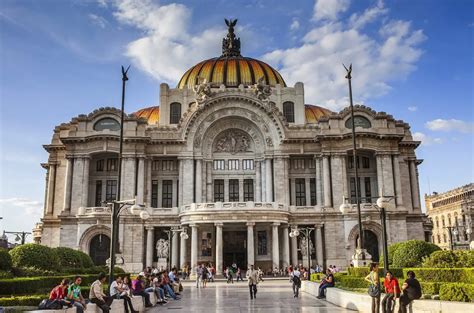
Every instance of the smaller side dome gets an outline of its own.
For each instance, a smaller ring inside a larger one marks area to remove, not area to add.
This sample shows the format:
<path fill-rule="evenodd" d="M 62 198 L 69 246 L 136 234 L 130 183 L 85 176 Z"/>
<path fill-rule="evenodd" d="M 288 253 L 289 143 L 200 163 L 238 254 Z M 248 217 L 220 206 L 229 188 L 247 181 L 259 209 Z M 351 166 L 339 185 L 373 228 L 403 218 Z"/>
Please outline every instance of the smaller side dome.
<path fill-rule="evenodd" d="M 147 108 L 141 109 L 136 112 L 132 113 L 132 115 L 133 115 L 140 118 L 145 118 L 150 126 L 151 125 L 159 124 L 160 114 L 160 107 L 158 106 L 153 106 Z"/>
<path fill-rule="evenodd" d="M 317 123 L 319 119 L 323 116 L 328 116 L 332 114 L 333 112 L 325 108 L 318 106 L 306 104 L 305 107 L 305 115 L 306 123 Z"/>

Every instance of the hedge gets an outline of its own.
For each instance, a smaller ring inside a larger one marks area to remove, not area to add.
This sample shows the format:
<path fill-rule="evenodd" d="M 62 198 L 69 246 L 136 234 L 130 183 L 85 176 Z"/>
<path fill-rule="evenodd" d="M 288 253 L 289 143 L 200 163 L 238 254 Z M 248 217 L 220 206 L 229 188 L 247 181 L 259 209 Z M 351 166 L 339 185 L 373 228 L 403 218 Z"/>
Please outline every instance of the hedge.
<path fill-rule="evenodd" d="M 33 295 L 31 296 L 24 296 L 12 297 L 0 298 L 0 305 L 1 307 L 8 306 L 38 306 L 41 301 L 48 297 L 45 295 Z"/>
<path fill-rule="evenodd" d="M 456 283 L 447 283 L 440 286 L 439 295 L 440 300 L 451 301 L 474 302 L 474 284 Z"/>
<path fill-rule="evenodd" d="M 425 295 L 435 295 L 439 294 L 440 286 L 445 283 L 437 282 L 420 282 L 421 287 L 422 289 L 422 293 Z M 400 282 L 400 288 L 403 283 L 404 282 Z"/>
<path fill-rule="evenodd" d="M 416 277 L 419 281 L 430 282 L 438 282 L 459 283 L 463 283 L 474 284 L 474 268 L 411 268 L 404 268 L 403 271 L 404 277 L 407 277 L 407 271 L 413 271 Z"/>
<path fill-rule="evenodd" d="M 348 269 L 348 273 L 350 276 L 361 277 L 365 277 L 369 274 L 370 270 L 369 267 L 351 267 L 349 268 Z M 389 268 L 390 272 L 397 278 L 402 278 L 404 277 L 402 268 Z M 384 268 L 380 267 L 382 268 L 379 268 L 379 275 L 380 277 L 384 277 Z"/>
<path fill-rule="evenodd" d="M 31 243 L 18 246 L 11 250 L 9 252 L 11 256 L 14 267 L 33 267 L 46 270 L 57 270 L 59 267 L 58 258 L 54 250 L 48 247 L 37 244 Z"/>
<path fill-rule="evenodd" d="M 423 260 L 423 267 L 434 268 L 465 268 L 474 267 L 474 250 L 442 250 L 440 251 L 436 251 L 431 254 Z"/>
<path fill-rule="evenodd" d="M 428 256 L 435 251 L 441 250 L 437 245 L 420 240 L 409 240 L 404 242 L 400 243 L 393 255 L 393 260 L 392 265 L 395 267 L 405 268 L 406 267 L 417 267 L 421 266 L 424 257 Z"/>
<path fill-rule="evenodd" d="M 90 256 L 81 251 L 65 247 L 58 247 L 53 249 L 54 253 L 58 256 L 58 260 L 60 268 L 84 268 L 93 267 L 94 265 Z"/>
<path fill-rule="evenodd" d="M 10 255 L 7 249 L 1 248 L 0 249 L 0 271 L 10 271 L 12 267 L 12 260 Z"/>
<path fill-rule="evenodd" d="M 322 273 L 314 273 L 310 275 L 310 281 L 317 282 L 321 281 L 324 276 L 326 275 Z"/>

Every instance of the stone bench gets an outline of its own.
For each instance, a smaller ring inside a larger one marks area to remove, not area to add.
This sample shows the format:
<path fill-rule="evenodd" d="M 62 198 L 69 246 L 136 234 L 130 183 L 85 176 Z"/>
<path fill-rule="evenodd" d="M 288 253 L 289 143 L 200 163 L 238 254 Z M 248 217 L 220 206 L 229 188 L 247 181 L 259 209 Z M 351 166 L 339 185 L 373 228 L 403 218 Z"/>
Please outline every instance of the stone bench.
<path fill-rule="evenodd" d="M 42 313 L 46 312 L 51 313 L 76 313 L 76 308 L 74 307 L 72 308 L 61 309 L 51 310 L 39 310 L 27 311 L 25 312 L 34 313 Z"/>

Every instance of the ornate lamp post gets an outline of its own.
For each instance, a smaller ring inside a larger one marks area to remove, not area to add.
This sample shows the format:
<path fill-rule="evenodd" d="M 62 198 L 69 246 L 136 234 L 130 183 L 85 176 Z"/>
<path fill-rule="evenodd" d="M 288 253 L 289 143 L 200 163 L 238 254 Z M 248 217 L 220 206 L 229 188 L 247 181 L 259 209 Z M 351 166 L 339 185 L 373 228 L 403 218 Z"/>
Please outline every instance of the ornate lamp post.
<path fill-rule="evenodd" d="M 443 228 L 448 229 L 448 230 L 450 246 L 450 250 L 454 250 L 456 245 L 454 238 L 455 235 L 457 237 L 460 233 L 460 229 L 464 228 L 464 226 L 461 226 L 457 225 L 455 226 L 446 226 Z M 470 227 L 466 227 L 464 231 L 467 236 L 468 241 L 470 240 L 470 236 L 472 232 L 472 230 Z M 462 244 L 460 245 L 458 243 L 458 246 L 463 246 Z"/>
<path fill-rule="evenodd" d="M 289 236 L 292 238 L 297 237 L 301 235 L 305 238 L 307 247 L 306 246 L 307 251 L 308 267 L 308 271 L 311 266 L 311 247 L 310 243 L 311 233 L 316 228 L 310 227 L 305 227 L 301 228 L 295 227 L 290 230 Z M 303 247 L 300 248 L 303 249 Z"/>

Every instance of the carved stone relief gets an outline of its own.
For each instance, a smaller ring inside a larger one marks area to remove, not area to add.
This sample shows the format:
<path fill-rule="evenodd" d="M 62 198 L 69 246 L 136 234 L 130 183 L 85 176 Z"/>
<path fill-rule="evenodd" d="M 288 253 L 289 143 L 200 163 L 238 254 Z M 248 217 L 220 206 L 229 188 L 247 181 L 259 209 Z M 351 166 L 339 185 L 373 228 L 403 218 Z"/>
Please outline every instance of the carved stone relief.
<path fill-rule="evenodd" d="M 251 140 L 250 136 L 246 133 L 240 130 L 236 129 L 229 129 L 217 137 L 215 141 L 214 152 L 225 152 L 229 153 L 234 154 L 241 152 L 250 152 L 250 146 Z"/>

